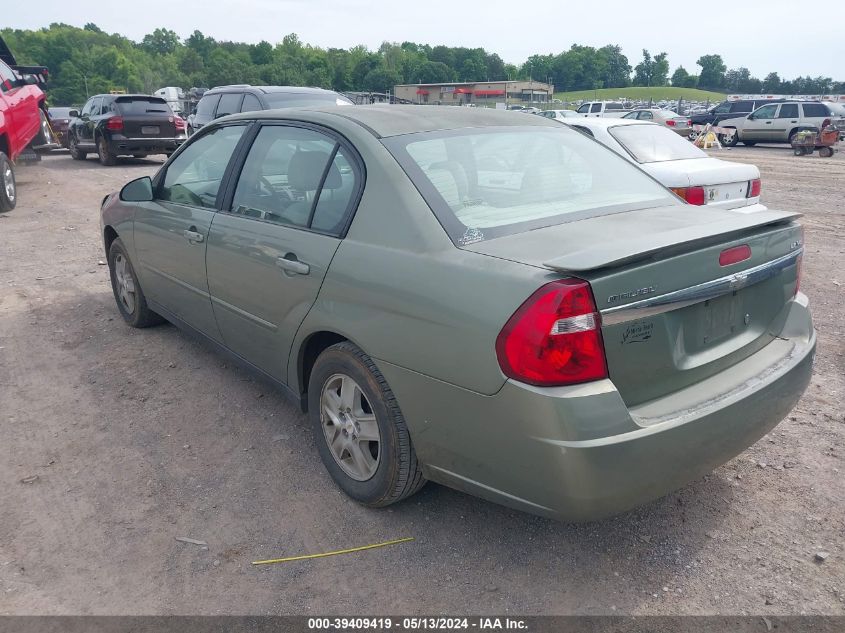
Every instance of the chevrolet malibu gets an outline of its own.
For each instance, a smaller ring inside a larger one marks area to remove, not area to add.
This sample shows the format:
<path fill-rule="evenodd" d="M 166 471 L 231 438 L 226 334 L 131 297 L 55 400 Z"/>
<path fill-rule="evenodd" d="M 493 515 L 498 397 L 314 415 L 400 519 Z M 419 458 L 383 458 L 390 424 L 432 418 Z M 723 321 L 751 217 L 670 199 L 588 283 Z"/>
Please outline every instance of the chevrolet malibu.
<path fill-rule="evenodd" d="M 747 214 L 687 205 L 633 164 L 596 141 L 555 121 L 501 111 L 427 106 L 364 107 L 254 112 L 223 118 L 201 129 L 151 178 L 139 178 L 103 200 L 102 229 L 117 309 L 131 327 L 146 327 L 167 320 L 196 334 L 277 384 L 309 414 L 321 460 L 338 486 L 358 502 L 378 508 L 404 499 L 432 480 L 508 506 L 564 520 L 586 520 L 618 513 L 682 486 L 730 459 L 772 429 L 793 407 L 810 381 L 816 340 L 806 297 L 798 290 L 803 234 L 795 213 L 767 210 Z"/>

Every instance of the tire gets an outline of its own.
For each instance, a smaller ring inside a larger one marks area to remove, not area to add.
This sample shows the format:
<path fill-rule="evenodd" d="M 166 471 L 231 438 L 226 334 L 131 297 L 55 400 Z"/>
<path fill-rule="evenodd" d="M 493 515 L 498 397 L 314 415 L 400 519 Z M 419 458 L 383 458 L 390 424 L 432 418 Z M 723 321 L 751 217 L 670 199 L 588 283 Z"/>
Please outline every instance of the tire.
<path fill-rule="evenodd" d="M 819 156 L 821 157 L 828 158 L 833 156 L 834 152 L 833 148 L 829 147 L 823 147 L 819 149 Z"/>
<path fill-rule="evenodd" d="M 119 312 L 128 325 L 135 328 L 144 328 L 156 325 L 165 321 L 161 316 L 149 309 L 143 292 L 132 265 L 125 247 L 120 238 L 115 238 L 109 249 L 108 262 L 112 289 Z"/>
<path fill-rule="evenodd" d="M 104 136 L 100 136 L 97 145 L 97 150 L 99 161 L 103 166 L 112 166 L 116 164 L 116 155 L 112 153 Z"/>
<path fill-rule="evenodd" d="M 794 147 L 794 155 L 797 156 L 801 156 L 805 154 L 805 152 L 804 148 L 800 147 L 796 147 L 795 149 Z"/>
<path fill-rule="evenodd" d="M 74 160 L 86 160 L 87 156 L 87 152 L 83 151 L 78 146 L 76 136 L 68 132 L 68 149 L 71 156 Z"/>
<path fill-rule="evenodd" d="M 755 141 L 743 141 L 743 144 L 748 147 L 752 147 L 756 145 L 757 142 Z"/>
<path fill-rule="evenodd" d="M 738 144 L 739 140 L 739 134 L 735 131 L 730 137 L 730 141 L 726 141 L 727 135 L 719 135 L 719 141 L 723 146 L 728 147 L 734 147 Z"/>
<path fill-rule="evenodd" d="M 309 415 L 321 459 L 335 482 L 348 496 L 368 507 L 384 507 L 397 502 L 417 492 L 426 482 L 412 444 L 406 423 L 393 393 L 372 359 L 352 343 L 342 342 L 327 348 L 317 359 L 311 373 L 308 388 Z M 357 435 L 366 435 L 377 440 L 358 439 Z M 340 397 L 348 386 L 351 396 Z"/>
<path fill-rule="evenodd" d="M 48 117 L 44 110 L 39 108 L 40 127 L 39 132 L 33 145 L 45 145 L 54 142 L 52 133 Z"/>
<path fill-rule="evenodd" d="M 14 209 L 17 201 L 16 186 L 14 167 L 6 154 L 0 151 L 0 212 L 5 212 Z"/>

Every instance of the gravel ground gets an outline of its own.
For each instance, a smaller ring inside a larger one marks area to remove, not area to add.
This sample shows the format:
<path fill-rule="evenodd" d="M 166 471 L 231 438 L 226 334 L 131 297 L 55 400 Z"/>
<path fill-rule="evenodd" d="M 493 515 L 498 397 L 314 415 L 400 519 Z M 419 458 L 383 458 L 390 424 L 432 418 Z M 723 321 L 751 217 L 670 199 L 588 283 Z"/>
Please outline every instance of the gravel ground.
<path fill-rule="evenodd" d="M 0 614 L 374 614 L 378 613 L 685 614 L 845 614 L 845 487 L 843 483 L 845 432 L 845 274 L 841 264 L 845 250 L 845 156 L 797 158 L 786 148 L 723 149 L 715 155 L 758 165 L 763 173 L 763 201 L 771 207 L 804 211 L 807 243 L 802 288 L 811 298 L 820 340 L 814 380 L 796 410 L 768 436 L 711 475 L 645 507 L 607 521 L 581 525 L 561 524 L 512 511 L 432 484 L 405 503 L 380 511 L 360 507 L 336 490 L 320 462 L 304 418 L 273 389 L 168 325 L 139 332 L 124 326 L 113 304 L 97 226 L 100 198 L 132 178 L 155 172 L 160 160 L 128 160 L 111 169 L 58 154 L 18 171 L 20 205 L 0 217 L 0 592 Z M 350 547 L 409 536 L 416 541 L 351 555 L 256 568 L 252 560 Z M 208 548 L 175 540 L 177 536 L 206 541 Z"/>

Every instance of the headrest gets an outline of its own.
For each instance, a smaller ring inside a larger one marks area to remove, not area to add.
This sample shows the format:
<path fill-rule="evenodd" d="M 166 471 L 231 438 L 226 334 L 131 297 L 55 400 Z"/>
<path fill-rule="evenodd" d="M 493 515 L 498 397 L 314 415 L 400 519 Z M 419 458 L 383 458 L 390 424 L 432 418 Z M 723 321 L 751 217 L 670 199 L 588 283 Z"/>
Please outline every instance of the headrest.
<path fill-rule="evenodd" d="M 319 186 L 322 175 L 329 157 L 328 152 L 299 150 L 291 157 L 288 168 L 288 184 L 294 189 L 300 191 L 315 191 Z M 328 189 L 336 189 L 341 187 L 342 181 L 340 173 L 336 165 L 332 163 L 324 185 Z"/>

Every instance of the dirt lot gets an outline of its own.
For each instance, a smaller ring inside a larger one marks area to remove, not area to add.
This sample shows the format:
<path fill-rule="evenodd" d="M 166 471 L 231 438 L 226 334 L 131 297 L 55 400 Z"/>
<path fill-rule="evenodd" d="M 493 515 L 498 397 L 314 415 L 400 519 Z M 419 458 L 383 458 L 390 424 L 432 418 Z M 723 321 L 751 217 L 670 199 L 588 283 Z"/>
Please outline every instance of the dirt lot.
<path fill-rule="evenodd" d="M 124 326 L 113 303 L 97 226 L 100 199 L 129 179 L 156 171 L 159 160 L 134 160 L 110 169 L 57 154 L 32 167 L 18 169 L 20 205 L 0 221 L 0 613 L 101 614 L 474 613 L 593 614 L 845 614 L 845 308 L 845 156 L 796 158 L 785 148 L 724 149 L 719 155 L 760 165 L 766 205 L 805 212 L 807 250 L 802 288 L 811 298 L 820 337 L 815 377 L 800 405 L 773 433 L 710 476 L 641 509 L 601 523 L 565 525 L 518 513 L 432 484 L 403 505 L 380 511 L 364 509 L 340 494 L 323 469 L 304 418 L 273 389 L 167 325 L 140 332 Z M 258 568 L 249 565 L 255 559 L 339 549 L 408 536 L 415 542 L 350 555 Z M 209 548 L 176 541 L 175 536 L 206 540 Z M 813 560 L 820 550 L 830 553 L 824 563 Z"/>

